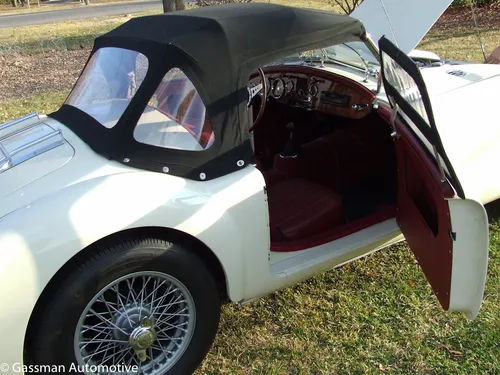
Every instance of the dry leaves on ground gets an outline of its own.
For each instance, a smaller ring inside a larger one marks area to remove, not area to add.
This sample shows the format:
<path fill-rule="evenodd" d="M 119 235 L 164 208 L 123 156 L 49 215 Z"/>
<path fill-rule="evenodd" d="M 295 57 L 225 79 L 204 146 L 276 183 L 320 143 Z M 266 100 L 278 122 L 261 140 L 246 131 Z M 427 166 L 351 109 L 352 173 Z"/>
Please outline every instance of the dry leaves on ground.
<path fill-rule="evenodd" d="M 39 95 L 48 92 L 56 92 L 62 90 L 69 91 L 78 77 L 88 57 L 90 50 L 87 48 L 83 49 L 67 51 L 54 51 L 43 53 L 19 54 L 0 56 L 0 102 L 10 100 L 23 98 L 30 96 Z"/>

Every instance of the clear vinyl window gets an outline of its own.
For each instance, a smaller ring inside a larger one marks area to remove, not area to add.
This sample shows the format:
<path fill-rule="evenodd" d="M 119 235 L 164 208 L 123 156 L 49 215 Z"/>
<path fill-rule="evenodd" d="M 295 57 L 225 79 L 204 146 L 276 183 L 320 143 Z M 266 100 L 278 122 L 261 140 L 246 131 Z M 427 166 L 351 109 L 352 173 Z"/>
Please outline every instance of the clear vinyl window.
<path fill-rule="evenodd" d="M 390 85 L 394 87 L 400 94 L 405 101 L 413 107 L 413 108 L 430 127 L 429 122 L 423 99 L 419 89 L 415 81 L 398 63 L 385 53 L 383 53 L 383 61 L 385 77 Z"/>
<path fill-rule="evenodd" d="M 111 47 L 104 47 L 94 53 L 67 100 L 66 104 L 76 107 L 91 116 L 107 128 L 114 127 L 125 111 L 127 107 L 142 83 L 148 70 L 148 59 L 141 53 L 126 49 Z"/>
<path fill-rule="evenodd" d="M 138 142 L 164 148 L 191 151 L 202 151 L 208 149 L 214 143 L 215 137 L 212 124 L 206 112 L 206 108 L 197 90 L 183 71 L 176 67 L 167 72 L 149 102 L 134 131 L 134 137 Z"/>

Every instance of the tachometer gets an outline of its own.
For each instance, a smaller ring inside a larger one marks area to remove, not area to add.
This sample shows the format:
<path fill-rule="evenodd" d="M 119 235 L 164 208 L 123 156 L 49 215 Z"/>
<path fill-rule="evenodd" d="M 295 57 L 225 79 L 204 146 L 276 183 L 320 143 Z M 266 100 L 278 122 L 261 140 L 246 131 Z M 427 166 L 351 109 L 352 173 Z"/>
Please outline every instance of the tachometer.
<path fill-rule="evenodd" d="M 285 83 L 285 91 L 287 94 L 291 93 L 294 88 L 294 84 L 293 81 L 290 80 Z"/>
<path fill-rule="evenodd" d="M 280 99 L 284 93 L 285 89 L 285 85 L 283 80 L 279 78 L 273 82 L 273 85 L 272 94 L 275 99 Z"/>
<path fill-rule="evenodd" d="M 312 84 L 309 89 L 309 93 L 312 97 L 316 97 L 319 91 L 318 86 L 317 86 L 314 84 Z"/>

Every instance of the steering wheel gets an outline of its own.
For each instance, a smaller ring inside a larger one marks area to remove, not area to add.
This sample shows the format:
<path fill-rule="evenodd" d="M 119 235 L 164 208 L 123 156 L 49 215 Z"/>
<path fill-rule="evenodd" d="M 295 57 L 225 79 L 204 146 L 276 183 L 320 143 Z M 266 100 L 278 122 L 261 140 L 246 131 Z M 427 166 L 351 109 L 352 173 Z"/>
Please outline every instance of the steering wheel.
<path fill-rule="evenodd" d="M 252 106 L 253 98 L 258 95 L 262 90 L 263 93 L 258 114 L 248 132 L 252 132 L 261 121 L 264 113 L 267 101 L 268 84 L 266 79 L 265 74 L 262 68 L 259 68 L 258 71 L 260 78 L 261 82 L 253 87 L 248 86 L 249 98 L 248 105 L 249 109 Z"/>

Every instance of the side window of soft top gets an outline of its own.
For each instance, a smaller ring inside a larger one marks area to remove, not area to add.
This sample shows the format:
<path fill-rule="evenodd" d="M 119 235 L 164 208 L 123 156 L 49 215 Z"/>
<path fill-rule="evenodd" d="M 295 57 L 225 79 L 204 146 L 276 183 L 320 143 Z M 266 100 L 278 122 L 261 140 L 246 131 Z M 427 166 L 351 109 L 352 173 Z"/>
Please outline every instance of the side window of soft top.
<path fill-rule="evenodd" d="M 191 151 L 202 151 L 208 149 L 214 143 L 215 137 L 212 124 L 206 112 L 206 108 L 197 90 L 183 71 L 176 67 L 166 73 L 140 118 L 134 132 L 134 139 L 141 143 L 164 148 Z"/>

